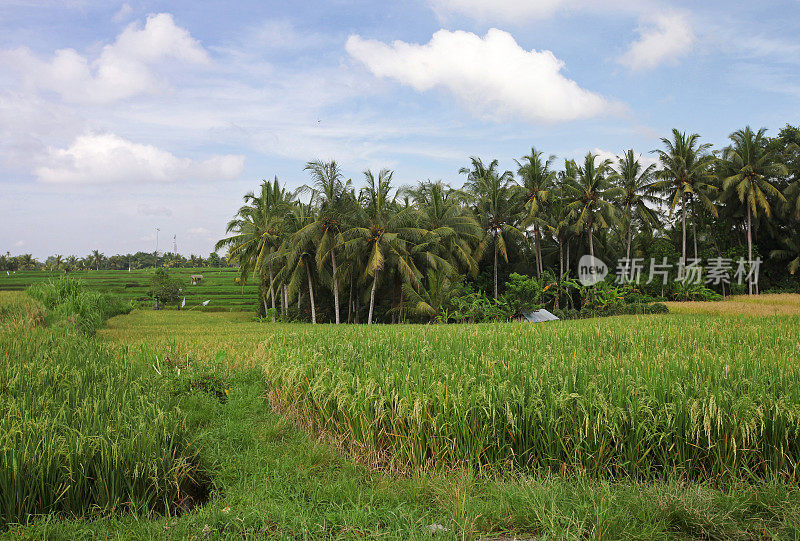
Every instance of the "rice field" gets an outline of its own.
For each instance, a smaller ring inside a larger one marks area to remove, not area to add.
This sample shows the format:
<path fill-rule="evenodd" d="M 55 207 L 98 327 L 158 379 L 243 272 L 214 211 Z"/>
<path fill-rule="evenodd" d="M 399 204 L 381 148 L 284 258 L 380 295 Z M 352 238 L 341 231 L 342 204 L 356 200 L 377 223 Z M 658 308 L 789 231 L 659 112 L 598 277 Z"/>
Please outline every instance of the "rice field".
<path fill-rule="evenodd" d="M 117 512 L 132 512 L 144 517 L 156 513 L 175 514 L 207 496 L 208 476 L 182 417 L 168 395 L 159 392 L 161 385 L 138 352 L 105 345 L 63 328 L 43 328 L 44 318 L 21 316 L 23 312 L 32 310 L 38 315 L 41 304 L 23 299 L 20 293 L 0 293 L 0 474 L 0 530 L 11 522 L 24 524 L 40 516 L 51 515 L 62 517 L 103 516 Z"/>
<path fill-rule="evenodd" d="M 63 328 L 42 328 L 51 318 L 42 305 L 21 293 L 0 293 L 0 320 L 16 322 L 0 327 L 0 414 L 0 460 L 0 506 L 11 538 L 367 538 L 420 539 L 511 538 L 600 539 L 780 539 L 800 536 L 800 492 L 797 487 L 800 345 L 798 316 L 716 316 L 690 313 L 606 318 L 542 324 L 318 326 L 253 321 L 246 312 L 136 311 L 110 319 L 92 338 Z"/>
<path fill-rule="evenodd" d="M 243 287 L 234 281 L 238 274 L 238 269 L 228 268 L 178 268 L 169 270 L 170 276 L 183 280 L 187 307 L 197 311 L 250 311 L 255 309 L 258 285 L 253 280 Z M 153 274 L 153 269 L 140 269 L 129 272 L 118 270 L 88 270 L 71 272 L 67 276 L 80 280 L 91 290 L 116 295 L 127 301 L 132 301 L 137 307 L 146 308 L 153 305 L 148 293 Z M 44 271 L 18 271 L 8 274 L 0 271 L 0 291 L 22 291 L 33 285 L 46 282 L 54 278 L 64 277 L 64 273 Z M 197 285 L 190 285 L 190 276 L 194 274 L 203 274 L 203 281 Z M 211 301 L 207 307 L 198 306 L 205 300 Z"/>
<path fill-rule="evenodd" d="M 251 323 L 234 314 L 135 314 L 111 320 L 101 337 L 147 344 L 176 354 L 212 360 L 219 349 L 227 351 L 224 370 L 255 366 L 262 370 L 273 404 L 308 428 L 337 438 L 357 456 L 396 471 L 461 467 L 495 471 L 551 472 L 608 478 L 721 480 L 775 477 L 797 481 L 800 442 L 800 317 L 788 316 L 743 318 L 694 315 L 635 316 L 534 325 L 520 323 L 475 325 L 323 326 Z"/>
<path fill-rule="evenodd" d="M 756 296 L 730 296 L 720 302 L 669 302 L 665 303 L 672 313 L 744 316 L 800 315 L 800 294 L 763 294 Z"/>

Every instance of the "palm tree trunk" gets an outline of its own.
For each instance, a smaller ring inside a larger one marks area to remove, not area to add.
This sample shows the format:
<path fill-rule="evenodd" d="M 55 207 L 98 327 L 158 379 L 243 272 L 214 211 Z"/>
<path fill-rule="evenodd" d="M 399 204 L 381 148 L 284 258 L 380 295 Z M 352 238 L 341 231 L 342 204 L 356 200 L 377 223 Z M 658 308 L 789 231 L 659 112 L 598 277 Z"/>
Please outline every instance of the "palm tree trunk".
<path fill-rule="evenodd" d="M 748 211 L 747 218 L 747 230 L 748 252 L 748 258 L 751 266 L 753 261 L 752 254 L 752 243 L 751 208 L 748 200 L 747 207 Z M 749 295 L 753 295 L 753 287 L 752 274 L 748 278 L 748 289 Z"/>
<path fill-rule="evenodd" d="M 628 230 L 627 238 L 626 259 L 628 261 L 630 261 L 631 254 L 632 234 L 632 217 L 629 217 Z"/>
<path fill-rule="evenodd" d="M 494 238 L 494 299 L 497 300 L 498 298 L 498 266 L 497 239 L 497 235 Z"/>
<path fill-rule="evenodd" d="M 564 264 L 563 255 L 564 257 L 563 242 L 559 237 L 558 241 L 559 247 L 559 280 L 563 279 L 564 271 Z"/>
<path fill-rule="evenodd" d="M 353 277 L 351 272 L 349 292 L 348 309 L 348 315 L 347 320 L 348 324 L 351 323 L 351 318 L 353 310 Z"/>
<path fill-rule="evenodd" d="M 542 264 L 541 252 L 539 234 L 539 229 L 537 225 L 534 232 L 535 236 L 536 259 L 537 269 L 537 273 L 538 277 L 541 277 L 543 271 Z"/>
<path fill-rule="evenodd" d="M 370 295 L 370 304 L 368 316 L 368 325 L 372 325 L 372 320 L 374 308 L 374 302 L 379 270 L 375 269 L 374 278 L 372 287 Z"/>
<path fill-rule="evenodd" d="M 310 269 L 310 265 L 306 264 L 306 268 L 308 281 L 309 293 L 311 309 L 312 320 L 312 324 L 316 324 L 316 317 L 315 306 L 313 285 L 312 281 L 312 277 Z"/>
<path fill-rule="evenodd" d="M 276 319 L 276 305 L 274 287 L 273 281 L 274 279 L 272 264 L 271 261 L 268 265 L 270 282 L 269 289 L 271 301 L 272 315 L 272 322 L 275 323 Z"/>
<path fill-rule="evenodd" d="M 594 259 L 594 255 L 593 236 L 593 226 L 590 226 L 588 231 L 589 241 L 590 252 L 590 256 Z"/>
<path fill-rule="evenodd" d="M 332 280 L 333 278 L 333 287 L 335 310 L 335 323 L 338 324 L 340 323 L 340 317 L 339 298 L 339 294 L 337 278 L 337 265 L 335 256 L 335 252 L 331 249 L 331 254 L 333 273 Z"/>
<path fill-rule="evenodd" d="M 697 242 L 696 221 L 695 206 L 694 201 L 692 201 L 691 207 L 692 221 L 693 235 L 694 253 L 694 257 L 696 261 L 698 258 L 698 246 Z"/>
<path fill-rule="evenodd" d="M 682 197 L 682 255 L 684 266 L 686 263 L 686 257 L 687 253 L 686 246 L 687 239 L 686 230 L 686 199 L 684 194 Z"/>

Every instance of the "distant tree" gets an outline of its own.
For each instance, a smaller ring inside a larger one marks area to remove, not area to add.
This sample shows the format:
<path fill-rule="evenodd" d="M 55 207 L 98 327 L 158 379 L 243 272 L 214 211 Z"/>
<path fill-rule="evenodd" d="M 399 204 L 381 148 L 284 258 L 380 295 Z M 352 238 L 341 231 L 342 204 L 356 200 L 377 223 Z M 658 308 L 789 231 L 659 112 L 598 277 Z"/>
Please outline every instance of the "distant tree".
<path fill-rule="evenodd" d="M 749 260 L 753 261 L 752 220 L 761 209 L 767 217 L 772 217 L 772 207 L 769 199 L 786 202 L 785 196 L 772 184 L 771 179 L 788 174 L 786 167 L 776 161 L 775 153 L 769 148 L 765 127 L 755 132 L 749 126 L 732 134 L 730 138 L 733 144 L 723 151 L 723 163 L 728 176 L 724 179 L 723 190 L 735 193 L 740 203 L 747 207 L 747 239 Z M 755 282 L 751 279 L 748 284 L 749 293 L 753 294 L 755 290 Z"/>
<path fill-rule="evenodd" d="M 616 181 L 624 193 L 621 196 L 622 210 L 627 228 L 626 237 L 626 259 L 631 259 L 631 246 L 635 219 L 643 227 L 653 228 L 657 226 L 659 221 L 655 207 L 663 201 L 655 194 L 654 184 L 656 169 L 655 163 L 644 168 L 631 148 L 623 156 L 618 158 Z"/>
<path fill-rule="evenodd" d="M 167 269 L 163 267 L 160 267 L 155 270 L 151 283 L 151 287 L 149 292 L 154 302 L 154 310 L 158 310 L 163 305 L 177 300 L 180 296 L 184 283 L 176 278 L 171 277 Z"/>
<path fill-rule="evenodd" d="M 523 157 L 522 162 L 516 161 L 518 168 L 518 175 L 521 180 L 521 190 L 524 202 L 525 214 L 523 225 L 527 227 L 533 225 L 534 229 L 537 274 L 541 276 L 543 269 L 540 238 L 540 231 L 545 222 L 542 215 L 544 207 L 547 203 L 556 181 L 557 172 L 550 168 L 556 157 L 552 155 L 545 159 L 542 153 L 532 147 L 531 154 Z"/>
<path fill-rule="evenodd" d="M 614 174 L 610 160 L 600 160 L 597 155 L 590 152 L 585 157 L 583 166 L 568 168 L 575 174 L 566 185 L 573 201 L 570 206 L 575 222 L 575 228 L 578 233 L 586 232 L 588 239 L 591 257 L 594 257 L 594 233 L 601 229 L 606 229 L 619 223 L 619 213 L 614 206 L 613 201 L 623 195 L 624 191 L 612 185 L 611 178 Z"/>
<path fill-rule="evenodd" d="M 719 215 L 712 199 L 714 190 L 712 166 L 716 160 L 709 152 L 711 145 L 707 143 L 699 144 L 699 134 L 687 135 L 673 128 L 672 139 L 662 138 L 663 150 L 656 150 L 662 167 L 658 173 L 659 181 L 654 184 L 654 188 L 670 198 L 670 213 L 674 212 L 675 208 L 680 204 L 682 215 L 682 258 L 685 263 L 687 259 L 687 231 L 686 226 L 687 204 L 692 204 L 696 198 L 715 216 Z M 696 236 L 695 231 L 695 258 L 697 257 Z"/>
<path fill-rule="evenodd" d="M 498 299 L 498 255 L 508 262 L 508 251 L 507 246 L 511 239 L 523 240 L 525 235 L 518 228 L 521 216 L 520 207 L 514 186 L 512 173 L 508 171 L 499 174 L 497 160 L 492 160 L 487 167 L 479 157 L 471 157 L 471 167 L 460 168 L 460 172 L 467 175 L 466 189 L 474 199 L 476 217 L 484 233 L 476 253 L 483 253 L 490 243 L 493 250 L 493 286 L 494 300 Z"/>

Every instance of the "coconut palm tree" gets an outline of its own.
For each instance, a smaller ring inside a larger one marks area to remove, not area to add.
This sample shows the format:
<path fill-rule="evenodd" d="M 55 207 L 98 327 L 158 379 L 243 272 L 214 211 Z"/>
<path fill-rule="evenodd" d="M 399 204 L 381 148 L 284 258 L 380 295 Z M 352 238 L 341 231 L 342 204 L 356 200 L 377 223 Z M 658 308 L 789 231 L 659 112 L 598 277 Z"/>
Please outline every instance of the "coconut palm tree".
<path fill-rule="evenodd" d="M 305 170 L 309 171 L 313 180 L 313 187 L 303 187 L 312 194 L 311 202 L 318 207 L 317 219 L 310 223 L 296 234 L 301 243 L 308 237 L 313 238 L 317 245 L 317 266 L 321 268 L 326 260 L 330 257 L 332 268 L 331 282 L 334 300 L 335 323 L 340 324 L 339 280 L 336 253 L 342 243 L 341 234 L 345 229 L 348 215 L 352 213 L 354 201 L 349 196 L 351 180 L 343 181 L 343 176 L 336 162 L 311 161 L 306 164 Z"/>
<path fill-rule="evenodd" d="M 90 266 L 94 266 L 96 270 L 100 271 L 100 266 L 106 259 L 105 255 L 97 250 L 93 250 L 91 254 L 86 258 L 91 262 Z"/>
<path fill-rule="evenodd" d="M 293 194 L 286 191 L 275 177 L 272 183 L 263 180 L 259 196 L 249 191 L 244 197 L 244 204 L 239 210 L 236 217 L 227 224 L 226 232 L 234 234 L 215 243 L 215 251 L 223 247 L 228 247 L 228 259 L 239 265 L 239 280 L 243 286 L 251 275 L 258 275 L 262 289 L 266 291 L 263 297 L 265 313 L 267 312 L 267 297 L 270 298 L 274 322 L 276 298 L 274 284 L 273 256 L 285 238 L 284 227 L 284 218 L 287 214 L 294 198 Z"/>
<path fill-rule="evenodd" d="M 784 195 L 769 180 L 788 173 L 785 166 L 776 161 L 775 153 L 768 144 L 765 127 L 755 132 L 749 127 L 735 132 L 729 136 L 733 144 L 723 151 L 723 167 L 728 175 L 723 182 L 723 190 L 736 194 L 740 203 L 747 207 L 747 239 L 749 260 L 753 261 L 752 246 L 752 218 L 758 218 L 759 208 L 769 218 L 773 215 L 769 198 L 786 202 Z M 748 286 L 749 294 L 754 294 L 754 284 L 751 276 Z"/>
<path fill-rule="evenodd" d="M 569 204 L 575 223 L 576 233 L 586 232 L 590 250 L 590 255 L 594 258 L 594 233 L 600 229 L 606 229 L 619 222 L 619 214 L 612 202 L 623 194 L 623 189 L 612 186 L 612 179 L 615 174 L 611 166 L 611 160 L 600 160 L 598 156 L 590 152 L 586 155 L 582 166 L 567 166 L 567 170 L 573 175 L 566 184 L 566 188 L 573 201 Z"/>
<path fill-rule="evenodd" d="M 770 253 L 770 257 L 780 260 L 789 260 L 787 267 L 791 275 L 794 275 L 800 268 L 800 239 L 797 237 L 790 237 L 782 241 L 785 249 L 778 249 L 774 250 Z"/>
<path fill-rule="evenodd" d="M 481 231 L 480 227 L 466 204 L 466 194 L 460 191 L 451 189 L 440 181 L 434 182 L 421 182 L 414 188 L 407 189 L 406 193 L 411 197 L 416 214 L 417 226 L 429 232 L 426 236 L 426 245 L 417 247 L 427 255 L 437 257 L 441 265 L 473 275 L 477 274 L 478 264 L 475 258 L 475 247 L 480 239 Z M 437 266 L 431 260 L 428 266 Z"/>
<path fill-rule="evenodd" d="M 557 157 L 550 155 L 547 159 L 543 159 L 543 154 L 532 147 L 530 155 L 523 156 L 521 162 L 517 159 L 518 173 L 521 180 L 521 191 L 524 199 L 525 215 L 522 226 L 534 226 L 537 275 L 541 276 L 543 272 L 540 238 L 540 231 L 542 222 L 539 218 L 543 208 L 547 202 L 556 180 L 556 171 L 551 170 L 551 165 Z"/>
<path fill-rule="evenodd" d="M 343 245 L 350 253 L 359 252 L 368 254 L 364 267 L 363 280 L 372 277 L 367 323 L 372 325 L 375 303 L 375 296 L 382 271 L 392 268 L 398 272 L 403 279 L 414 287 L 418 287 L 420 273 L 417 269 L 411 253 L 413 242 L 422 240 L 427 232 L 415 226 L 411 209 L 400 210 L 392 194 L 391 182 L 393 173 L 387 169 L 383 169 L 376 175 L 370 170 L 364 171 L 367 186 L 361 191 L 360 198 L 362 206 L 358 223 L 347 230 L 343 236 L 345 240 Z"/>
<path fill-rule="evenodd" d="M 514 189 L 513 176 L 510 171 L 498 172 L 498 160 L 493 160 L 487 167 L 479 157 L 471 157 L 471 167 L 461 168 L 460 172 L 467 175 L 466 189 L 474 199 L 476 219 L 484 232 L 476 253 L 482 254 L 491 242 L 493 250 L 493 274 L 494 298 L 498 299 L 498 256 L 502 256 L 504 261 L 508 262 L 507 242 L 512 238 L 524 239 L 524 234 L 517 228 L 521 214 L 517 190 Z"/>
<path fill-rule="evenodd" d="M 623 209 L 625 223 L 627 224 L 626 243 L 626 258 L 630 261 L 634 219 L 638 221 L 644 227 L 656 227 L 659 222 L 658 213 L 647 204 L 655 206 L 662 201 L 655 193 L 654 184 L 654 178 L 656 171 L 655 163 L 644 168 L 633 150 L 629 149 L 623 156 L 618 158 L 616 181 L 618 185 L 624 192 L 620 199 Z"/>
<path fill-rule="evenodd" d="M 687 135 L 673 128 L 672 133 L 674 139 L 660 138 L 665 149 L 656 149 L 661 166 L 657 176 L 660 180 L 653 184 L 654 189 L 669 197 L 670 201 L 670 216 L 680 203 L 682 214 L 682 258 L 686 263 L 687 253 L 686 242 L 687 238 L 686 219 L 688 202 L 694 210 L 694 202 L 697 198 L 714 216 L 718 216 L 717 210 L 710 196 L 714 192 L 712 169 L 714 158 L 708 151 L 711 147 L 709 143 L 699 144 L 699 134 Z M 696 237 L 696 223 L 692 220 L 695 233 L 695 258 L 697 258 Z"/>
<path fill-rule="evenodd" d="M 446 323 L 445 316 L 448 304 L 453 295 L 453 284 L 446 274 L 430 268 L 426 274 L 426 287 L 413 288 L 410 284 L 404 282 L 403 287 L 405 298 L 402 309 L 413 315 L 427 318 L 429 322 L 439 322 Z"/>
<path fill-rule="evenodd" d="M 314 281 L 314 276 L 318 276 L 319 268 L 315 265 L 317 258 L 316 253 L 317 247 L 313 237 L 309 235 L 298 235 L 304 228 L 317 219 L 313 205 L 296 202 L 284 218 L 285 236 L 284 240 L 277 251 L 269 259 L 281 266 L 276 278 L 277 282 L 286 285 L 286 293 L 289 300 L 297 295 L 299 308 L 303 281 L 307 283 L 310 304 L 312 323 L 316 325 L 316 311 Z"/>

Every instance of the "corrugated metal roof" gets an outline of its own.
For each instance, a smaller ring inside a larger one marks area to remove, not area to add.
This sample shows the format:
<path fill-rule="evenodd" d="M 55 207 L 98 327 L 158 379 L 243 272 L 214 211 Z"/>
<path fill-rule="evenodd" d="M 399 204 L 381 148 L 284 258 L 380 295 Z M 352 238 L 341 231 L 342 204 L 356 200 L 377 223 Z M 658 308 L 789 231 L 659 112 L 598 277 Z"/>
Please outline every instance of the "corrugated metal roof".
<path fill-rule="evenodd" d="M 525 319 L 530 322 L 538 322 L 555 321 L 560 319 L 545 309 L 540 310 L 532 311 L 523 311 L 522 314 Z"/>

